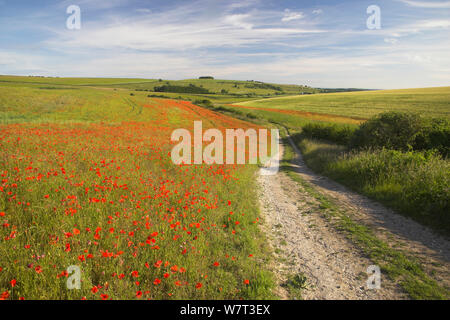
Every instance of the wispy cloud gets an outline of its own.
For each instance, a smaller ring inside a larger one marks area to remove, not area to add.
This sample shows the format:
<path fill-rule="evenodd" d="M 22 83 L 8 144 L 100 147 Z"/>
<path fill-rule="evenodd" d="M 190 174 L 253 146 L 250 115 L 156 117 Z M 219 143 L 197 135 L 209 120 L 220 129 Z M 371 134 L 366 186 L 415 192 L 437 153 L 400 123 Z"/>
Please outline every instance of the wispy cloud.
<path fill-rule="evenodd" d="M 289 9 L 285 9 L 283 18 L 282 19 L 283 22 L 286 22 L 294 20 L 302 19 L 304 16 L 305 15 L 301 12 L 294 12 Z"/>
<path fill-rule="evenodd" d="M 253 24 L 246 22 L 250 17 L 250 15 L 248 14 L 236 14 L 232 15 L 229 15 L 224 17 L 224 22 L 233 26 L 240 28 L 246 29 L 248 30 L 253 28 Z"/>
<path fill-rule="evenodd" d="M 450 20 L 430 20 L 426 21 L 423 21 L 417 24 L 416 23 L 416 27 L 422 29 L 441 28 L 449 28 L 450 26 Z"/>
<path fill-rule="evenodd" d="M 384 38 L 384 42 L 392 44 L 396 44 L 398 41 L 398 39 L 394 38 Z"/>
<path fill-rule="evenodd" d="M 398 0 L 410 6 L 424 8 L 450 8 L 450 1 L 444 1 L 440 2 L 432 1 L 422 1 L 404 0 Z"/>
<path fill-rule="evenodd" d="M 201 5 L 187 5 L 162 12 L 150 12 L 144 16 L 120 17 L 115 16 L 111 23 L 108 19 L 102 19 L 85 25 L 80 31 L 75 33 L 65 29 L 53 29 L 55 37 L 44 42 L 47 46 L 56 50 L 72 50 L 76 48 L 90 48 L 115 50 L 119 49 L 136 50 L 156 50 L 181 51 L 190 49 L 234 47 L 246 47 L 266 43 L 270 41 L 282 41 L 303 34 L 315 34 L 327 31 L 313 24 L 296 25 L 292 27 L 288 27 L 278 20 L 280 12 L 274 11 L 250 10 L 245 13 L 230 13 L 222 16 L 220 12 L 229 11 L 219 7 L 214 14 L 203 11 Z M 288 21 L 299 19 L 299 13 L 290 12 Z"/>

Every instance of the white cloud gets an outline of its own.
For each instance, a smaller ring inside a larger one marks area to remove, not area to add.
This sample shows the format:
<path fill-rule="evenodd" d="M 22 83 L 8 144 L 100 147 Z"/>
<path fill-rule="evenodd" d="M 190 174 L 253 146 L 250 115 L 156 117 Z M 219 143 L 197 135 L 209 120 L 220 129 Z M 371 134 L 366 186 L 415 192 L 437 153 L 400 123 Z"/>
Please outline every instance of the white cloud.
<path fill-rule="evenodd" d="M 20 52 L 13 52 L 2 50 L 0 53 L 0 73 L 6 74 L 11 73 L 11 74 L 18 73 L 25 75 L 42 73 L 44 71 L 45 73 L 45 66 L 51 63 L 48 59 L 32 54 L 24 54 Z"/>
<path fill-rule="evenodd" d="M 126 6 L 129 2 L 129 0 L 110 0 L 106 1 L 88 0 L 76 0 L 78 1 L 70 0 L 65 0 L 59 3 L 57 5 L 65 8 L 71 5 L 75 4 L 81 7 L 82 12 L 85 10 L 103 10 L 115 8 L 123 6 Z"/>
<path fill-rule="evenodd" d="M 392 38 L 384 38 L 384 42 L 391 44 L 396 44 L 398 41 L 398 39 Z"/>
<path fill-rule="evenodd" d="M 289 21 L 302 19 L 304 16 L 305 15 L 301 12 L 294 12 L 288 9 L 285 9 L 283 18 L 282 19 L 283 22 L 289 22 Z"/>
<path fill-rule="evenodd" d="M 423 21 L 417 24 L 416 26 L 419 28 L 446 28 L 450 27 L 450 20 L 430 20 L 426 21 Z"/>
<path fill-rule="evenodd" d="M 254 6 L 259 3 L 259 0 L 244 0 L 246 1 L 240 0 L 242 1 L 239 1 L 229 4 L 229 9 L 236 9 L 249 7 Z"/>
<path fill-rule="evenodd" d="M 406 4 L 414 7 L 427 8 L 450 8 L 450 1 L 435 2 L 431 1 L 422 1 L 404 0 L 399 0 L 402 2 Z"/>
<path fill-rule="evenodd" d="M 43 43 L 51 49 L 63 52 L 78 50 L 86 52 L 93 49 L 104 50 L 166 50 L 172 52 L 177 52 L 195 49 L 208 49 L 220 47 L 244 47 L 271 42 L 284 41 L 295 36 L 303 35 L 325 32 L 311 23 L 304 23 L 294 28 L 287 28 L 279 19 L 279 11 L 271 11 L 253 10 L 247 13 L 233 14 L 228 13 L 223 7 L 216 8 L 216 12 L 203 10 L 201 2 L 194 5 L 190 4 L 162 12 L 134 16 L 127 18 L 115 16 L 111 19 L 100 19 L 96 21 L 84 23 L 82 29 L 76 32 L 63 29 L 54 29 L 55 36 Z"/>
<path fill-rule="evenodd" d="M 412 62 L 423 63 L 427 63 L 431 61 L 430 57 L 414 54 L 407 54 L 406 56 L 408 60 Z"/>
<path fill-rule="evenodd" d="M 312 11 L 313 14 L 317 14 L 318 15 L 323 13 L 323 10 L 321 9 L 317 9 Z"/>
<path fill-rule="evenodd" d="M 253 28 L 253 24 L 246 22 L 250 17 L 250 15 L 248 14 L 232 14 L 234 15 L 229 15 L 224 17 L 225 24 L 226 23 L 236 27 L 246 29 L 248 30 Z"/>

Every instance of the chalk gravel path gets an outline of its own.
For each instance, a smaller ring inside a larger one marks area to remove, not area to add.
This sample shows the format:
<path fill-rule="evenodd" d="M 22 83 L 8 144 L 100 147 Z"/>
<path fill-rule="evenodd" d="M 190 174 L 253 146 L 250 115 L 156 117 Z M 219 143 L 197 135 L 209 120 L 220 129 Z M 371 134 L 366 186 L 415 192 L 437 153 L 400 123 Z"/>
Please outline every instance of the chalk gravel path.
<path fill-rule="evenodd" d="M 333 225 L 317 208 L 317 200 L 283 172 L 272 175 L 261 174 L 258 178 L 261 209 L 264 218 L 263 231 L 267 234 L 275 255 L 273 268 L 278 282 L 277 293 L 282 299 L 290 299 L 288 293 L 282 285 L 289 275 L 301 273 L 306 276 L 307 286 L 302 292 L 302 299 L 408 299 L 399 286 L 381 274 L 381 289 L 368 289 L 366 283 L 368 278 L 367 269 L 373 263 L 337 229 Z M 304 163 L 300 152 L 294 144 L 290 141 L 297 154 L 294 169 L 301 178 L 309 183 L 318 191 L 334 200 L 353 220 L 370 227 L 376 235 L 390 245 L 407 250 L 406 253 L 418 259 L 426 270 L 433 273 L 436 280 L 448 285 L 450 246 L 449 241 L 433 233 L 428 229 L 407 218 L 403 217 L 380 205 L 324 177 L 314 174 Z M 283 147 L 280 143 L 280 155 Z"/>

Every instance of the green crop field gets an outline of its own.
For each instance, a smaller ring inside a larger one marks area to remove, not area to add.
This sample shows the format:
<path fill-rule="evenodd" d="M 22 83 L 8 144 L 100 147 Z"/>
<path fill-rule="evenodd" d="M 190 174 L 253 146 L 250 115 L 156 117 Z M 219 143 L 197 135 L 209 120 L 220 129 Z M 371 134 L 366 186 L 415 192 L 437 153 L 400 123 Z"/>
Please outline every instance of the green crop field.
<path fill-rule="evenodd" d="M 302 111 L 351 117 L 358 117 L 366 119 L 381 112 L 390 111 L 409 111 L 431 116 L 450 118 L 450 87 L 438 87 L 436 88 L 394 90 L 367 91 L 305 95 L 273 98 L 261 100 L 256 100 L 245 102 L 240 102 L 239 105 L 253 107 Z"/>

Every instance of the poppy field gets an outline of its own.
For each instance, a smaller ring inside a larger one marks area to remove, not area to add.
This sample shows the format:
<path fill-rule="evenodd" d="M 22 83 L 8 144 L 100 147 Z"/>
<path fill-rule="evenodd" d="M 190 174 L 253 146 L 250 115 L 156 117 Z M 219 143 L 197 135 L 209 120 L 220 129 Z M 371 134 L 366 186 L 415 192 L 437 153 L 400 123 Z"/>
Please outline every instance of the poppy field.
<path fill-rule="evenodd" d="M 169 155 L 174 143 L 170 141 L 170 133 L 177 128 L 191 129 L 195 120 L 202 120 L 205 127 L 226 128 L 247 128 L 253 125 L 196 106 L 190 102 L 148 98 L 144 95 L 130 95 L 129 91 L 95 88 L 62 88 L 55 90 L 33 86 L 0 86 L 0 299 L 272 299 L 272 275 L 265 268 L 269 258 L 264 236 L 259 229 L 260 218 L 253 184 L 257 165 L 174 165 Z M 67 284 L 71 277 L 70 266 L 77 266 L 81 272 L 80 289 L 69 289 Z"/>

